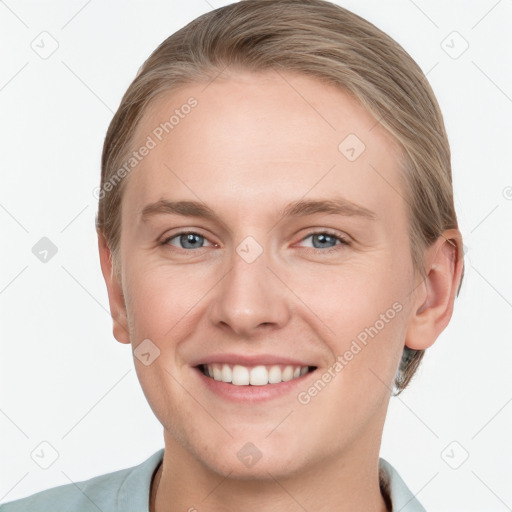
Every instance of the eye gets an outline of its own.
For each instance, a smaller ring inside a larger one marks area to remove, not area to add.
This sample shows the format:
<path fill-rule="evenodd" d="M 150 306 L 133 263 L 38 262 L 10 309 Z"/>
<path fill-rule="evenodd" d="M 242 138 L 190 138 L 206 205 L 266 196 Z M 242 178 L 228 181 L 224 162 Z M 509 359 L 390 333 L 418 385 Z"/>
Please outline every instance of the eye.
<path fill-rule="evenodd" d="M 205 242 L 209 245 L 214 245 L 209 242 L 205 237 L 197 233 L 193 232 L 181 232 L 163 240 L 162 245 L 169 245 L 183 249 L 195 249 L 204 247 Z"/>
<path fill-rule="evenodd" d="M 195 232 L 182 232 L 166 238 L 162 241 L 162 245 L 170 245 L 182 249 L 199 249 L 208 246 L 213 246 L 217 245 L 209 242 L 207 238 Z M 326 231 L 318 231 L 309 234 L 300 241 L 303 243 L 310 238 L 312 243 L 312 248 L 321 250 L 325 249 L 330 250 L 335 250 L 336 246 L 343 245 L 350 245 L 348 241 L 342 236 Z"/>
<path fill-rule="evenodd" d="M 337 250 L 334 248 L 338 245 L 350 245 L 348 241 L 343 237 L 339 235 L 326 231 L 320 231 L 311 233 L 301 240 L 303 242 L 311 238 L 312 246 L 308 247 L 311 247 L 315 249 Z"/>

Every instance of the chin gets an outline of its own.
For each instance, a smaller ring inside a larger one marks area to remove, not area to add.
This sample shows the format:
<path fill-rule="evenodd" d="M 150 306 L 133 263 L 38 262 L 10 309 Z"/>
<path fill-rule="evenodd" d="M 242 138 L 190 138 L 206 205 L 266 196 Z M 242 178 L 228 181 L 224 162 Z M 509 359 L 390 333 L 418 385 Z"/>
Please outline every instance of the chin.
<path fill-rule="evenodd" d="M 209 469 L 223 476 L 229 475 L 229 478 L 233 480 L 250 481 L 258 480 L 263 481 L 273 480 L 275 478 L 280 479 L 284 479 L 291 476 L 299 470 L 297 466 L 297 461 L 294 461 L 294 467 L 290 466 L 290 461 L 283 460 L 279 455 L 271 457 L 262 456 L 257 462 L 245 464 L 241 462 L 236 455 L 221 460 L 217 457 L 212 461 L 207 461 L 212 463 L 212 465 L 207 463 Z"/>
<path fill-rule="evenodd" d="M 208 447 L 202 446 L 196 453 L 196 458 L 211 471 L 223 476 L 229 475 L 229 479 L 242 480 L 256 480 L 267 481 L 275 478 L 284 479 L 306 469 L 307 461 L 303 444 L 294 447 L 293 443 L 285 444 L 282 439 L 270 440 L 260 433 L 259 436 L 244 436 L 243 439 L 236 437 L 224 443 L 210 443 Z M 210 446 L 216 446 L 213 451 Z"/>

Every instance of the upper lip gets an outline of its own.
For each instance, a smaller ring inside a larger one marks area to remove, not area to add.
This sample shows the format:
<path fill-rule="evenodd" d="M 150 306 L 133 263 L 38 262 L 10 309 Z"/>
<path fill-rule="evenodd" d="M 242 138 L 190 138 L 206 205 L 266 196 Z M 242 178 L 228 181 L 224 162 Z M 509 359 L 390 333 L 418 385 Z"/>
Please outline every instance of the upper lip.
<path fill-rule="evenodd" d="M 207 365 L 217 363 L 238 364 L 243 366 L 274 365 L 309 366 L 315 366 L 310 363 L 291 358 L 269 354 L 252 355 L 228 353 L 219 353 L 199 358 L 191 362 L 191 366 L 198 366 L 202 364 Z"/>

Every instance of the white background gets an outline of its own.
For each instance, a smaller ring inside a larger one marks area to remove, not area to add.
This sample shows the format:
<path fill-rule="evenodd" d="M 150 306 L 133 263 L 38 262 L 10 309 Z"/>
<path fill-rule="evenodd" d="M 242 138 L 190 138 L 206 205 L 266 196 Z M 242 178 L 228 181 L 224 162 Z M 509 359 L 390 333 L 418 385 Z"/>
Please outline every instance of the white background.
<path fill-rule="evenodd" d="M 138 464 L 163 445 L 162 429 L 147 405 L 135 375 L 129 346 L 118 344 L 112 336 L 107 296 L 99 265 L 94 225 L 97 202 L 92 190 L 99 185 L 101 147 L 108 123 L 139 66 L 163 39 L 199 15 L 229 2 L 124 1 L 74 0 L 46 2 L 8 0 L 0 4 L 0 141 L 0 224 L 2 239 L 0 282 L 1 345 L 0 388 L 0 502 L 9 501 L 48 488 Z M 428 511 L 512 511 L 512 389 L 510 324 L 512 319 L 512 175 L 510 159 L 512 128 L 512 4 L 508 1 L 345 0 L 337 2 L 377 25 L 404 46 L 428 76 L 443 111 L 451 145 L 456 206 L 466 249 L 466 276 L 451 323 L 428 352 L 411 387 L 391 402 L 381 455 L 393 464 Z M 30 456 L 43 440 L 51 444 L 60 456 L 48 469 L 41 469 Z M 59 248 L 57 254 L 44 264 L 31 251 L 40 238 L 47 237 Z M 32 48 L 44 36 L 46 49 L 52 44 L 45 30 L 59 43 L 57 51 L 44 60 Z M 456 30 L 470 46 L 455 60 L 445 50 L 457 53 L 464 41 L 451 33 Z M 470 457 L 457 469 L 450 468 L 462 459 L 466 451 Z"/>

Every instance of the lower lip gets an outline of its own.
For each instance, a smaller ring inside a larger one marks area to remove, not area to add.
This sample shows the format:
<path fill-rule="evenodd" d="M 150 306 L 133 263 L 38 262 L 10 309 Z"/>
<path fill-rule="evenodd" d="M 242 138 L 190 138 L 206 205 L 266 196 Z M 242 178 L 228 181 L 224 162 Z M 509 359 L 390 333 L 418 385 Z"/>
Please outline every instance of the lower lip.
<path fill-rule="evenodd" d="M 316 370 L 311 371 L 300 377 L 288 381 L 275 384 L 269 384 L 261 386 L 249 385 L 239 386 L 224 382 L 205 376 L 199 368 L 194 368 L 201 380 L 208 389 L 218 395 L 226 399 L 240 403 L 256 403 L 266 401 L 287 395 L 294 391 L 298 393 L 300 388 L 305 388 L 304 383 L 306 378 L 310 377 Z"/>

